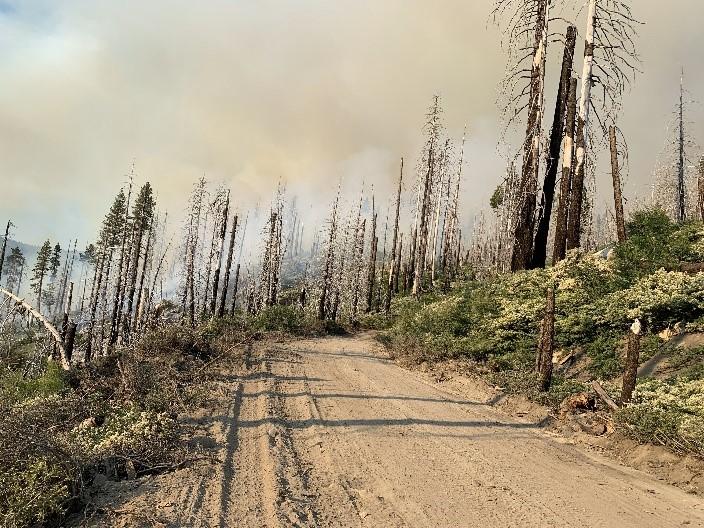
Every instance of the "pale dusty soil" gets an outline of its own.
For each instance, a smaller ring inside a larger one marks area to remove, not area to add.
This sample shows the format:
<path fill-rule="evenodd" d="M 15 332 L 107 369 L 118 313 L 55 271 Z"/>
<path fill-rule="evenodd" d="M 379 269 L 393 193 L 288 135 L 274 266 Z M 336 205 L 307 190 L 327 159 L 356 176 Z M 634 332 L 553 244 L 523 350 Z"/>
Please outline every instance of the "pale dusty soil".
<path fill-rule="evenodd" d="M 252 352 L 244 372 L 220 381 L 221 407 L 193 419 L 198 429 L 197 442 L 216 457 L 212 462 L 202 461 L 170 473 L 122 483 L 106 483 L 102 494 L 95 495 L 95 505 L 101 512 L 82 524 L 91 526 L 266 527 L 634 527 L 704 526 L 704 500 L 578 446 L 571 445 L 540 428 L 539 416 L 526 412 L 522 418 L 512 417 L 489 403 L 486 389 L 471 383 L 436 383 L 429 374 L 402 369 L 387 357 L 369 335 L 346 338 L 329 338 L 263 345 Z"/>

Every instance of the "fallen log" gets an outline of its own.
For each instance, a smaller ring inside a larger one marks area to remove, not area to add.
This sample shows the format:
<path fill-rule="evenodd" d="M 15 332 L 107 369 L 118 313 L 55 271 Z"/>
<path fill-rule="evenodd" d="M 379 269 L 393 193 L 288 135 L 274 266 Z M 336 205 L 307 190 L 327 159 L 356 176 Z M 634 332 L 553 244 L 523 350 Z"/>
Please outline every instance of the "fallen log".
<path fill-rule="evenodd" d="M 680 265 L 680 271 L 686 273 L 691 274 L 695 274 L 700 272 L 704 272 L 704 262 L 693 263 L 685 262 L 681 262 Z"/>
<path fill-rule="evenodd" d="M 619 406 L 615 403 L 613 399 L 609 397 L 609 396 L 601 385 L 598 381 L 594 381 L 590 384 L 594 390 L 603 402 L 610 408 L 615 411 L 619 410 Z"/>
<path fill-rule="evenodd" d="M 20 298 L 6 289 L 0 287 L 0 292 L 14 301 L 16 306 L 20 307 L 34 318 L 43 324 L 48 333 L 53 337 L 59 349 L 61 358 L 61 365 L 64 370 L 70 370 L 70 364 L 69 358 L 71 350 L 67 353 L 62 337 L 56 328 L 38 311 L 23 299 Z"/>

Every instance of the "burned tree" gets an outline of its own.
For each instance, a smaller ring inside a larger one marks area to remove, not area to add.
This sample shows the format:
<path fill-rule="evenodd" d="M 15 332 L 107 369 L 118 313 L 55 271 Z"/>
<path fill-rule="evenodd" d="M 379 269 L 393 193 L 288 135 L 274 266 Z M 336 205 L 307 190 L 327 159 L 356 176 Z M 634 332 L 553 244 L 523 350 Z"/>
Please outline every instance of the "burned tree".
<path fill-rule="evenodd" d="M 556 218 L 553 251 L 553 266 L 565 258 L 567 233 L 574 162 L 574 141 L 576 113 L 577 80 L 572 78 L 570 84 L 566 118 L 565 135 L 563 143 L 562 172 L 557 214 Z"/>
<path fill-rule="evenodd" d="M 496 20 L 509 20 L 506 32 L 510 55 L 508 73 L 503 86 L 503 90 L 508 101 L 503 111 L 509 116 L 508 125 L 525 110 L 527 117 L 525 138 L 522 149 L 523 154 L 522 167 L 517 192 L 519 199 L 516 210 L 516 218 L 513 236 L 514 240 L 510 267 L 514 271 L 528 268 L 532 262 L 536 205 L 540 163 L 540 151 L 544 110 L 545 70 L 548 42 L 548 28 L 551 4 L 549 0 L 497 0 L 493 13 Z M 529 53 L 525 53 L 525 41 L 530 43 Z M 528 85 L 521 85 L 526 78 Z M 530 60 L 530 69 L 526 64 Z M 530 70 L 529 76 L 524 74 Z"/>
<path fill-rule="evenodd" d="M 621 106 L 621 97 L 637 71 L 638 56 L 635 43 L 636 27 L 639 23 L 633 16 L 628 2 L 624 0 L 589 0 L 587 12 L 587 20 L 583 69 L 581 79 L 582 84 L 576 128 L 576 154 L 570 206 L 567 239 L 567 249 L 579 248 L 581 244 L 583 205 L 585 198 L 585 187 L 586 167 L 589 155 L 590 112 L 593 110 L 600 129 L 601 138 L 607 135 L 609 125 L 614 123 Z M 592 89 L 596 87 L 601 89 L 596 93 Z"/>
<path fill-rule="evenodd" d="M 540 337 L 538 349 L 537 363 L 538 379 L 539 379 L 538 386 L 541 391 L 549 391 L 552 379 L 554 338 L 555 330 L 555 290 L 551 286 L 547 291 L 545 312 L 541 327 Z"/>
<path fill-rule="evenodd" d="M 391 302 L 393 293 L 394 285 L 398 281 L 399 265 L 397 262 L 397 249 L 399 234 L 400 207 L 403 178 L 404 161 L 401 157 L 400 173 L 397 193 L 393 235 L 391 247 L 391 260 L 384 307 L 386 314 L 390 311 Z M 401 252 L 399 248 L 398 253 L 399 257 Z"/>
<path fill-rule="evenodd" d="M 201 218 L 206 189 L 205 191 L 206 183 L 205 178 L 201 178 L 194 187 L 189 199 L 184 245 L 183 249 L 184 255 L 184 281 L 182 295 L 182 306 L 185 317 L 187 316 L 191 326 L 195 326 L 196 296 L 195 286 L 196 280 L 196 271 L 198 246 L 200 238 L 200 232 Z"/>
<path fill-rule="evenodd" d="M 374 287 L 376 279 L 377 253 L 378 249 L 377 224 L 377 213 L 375 207 L 375 203 L 374 196 L 372 196 L 372 223 L 370 235 L 370 243 L 369 262 L 367 280 L 367 295 L 365 312 L 370 313 L 373 308 Z"/>
<path fill-rule="evenodd" d="M 220 299 L 217 316 L 222 317 L 225 315 L 226 301 L 228 291 L 233 255 L 236 242 L 237 229 L 238 225 L 238 216 L 236 213 L 233 218 L 233 222 L 230 235 L 228 252 L 223 281 L 223 285 L 220 296 Z"/>
<path fill-rule="evenodd" d="M 619 155 L 617 141 L 616 128 L 613 126 L 609 126 L 609 137 L 611 157 L 611 162 L 612 178 L 614 195 L 615 211 L 617 234 L 617 239 L 620 244 L 626 242 L 626 232 L 624 212 L 621 180 L 619 164 Z"/>
<path fill-rule="evenodd" d="M 2 246 L 0 250 L 0 279 L 2 278 L 4 261 L 5 261 L 5 255 L 8 241 L 9 237 L 9 231 L 13 224 L 10 220 L 8 220 L 3 240 Z"/>
<path fill-rule="evenodd" d="M 212 289 L 212 296 L 210 304 L 210 314 L 214 316 L 216 313 L 216 309 L 218 298 L 218 293 L 222 261 L 225 248 L 225 243 L 229 211 L 230 199 L 230 193 L 228 189 L 223 209 L 222 207 L 222 217 L 219 223 L 219 245 L 216 257 L 216 265 L 213 278 Z M 227 284 L 223 287 L 226 291 Z"/>
<path fill-rule="evenodd" d="M 546 262 L 548 238 L 550 227 L 557 176 L 560 159 L 560 152 L 563 141 L 563 136 L 569 96 L 573 61 L 577 32 L 575 26 L 569 26 L 566 34 L 560 81 L 559 84 L 547 159 L 547 169 L 543 185 L 538 225 L 535 237 L 532 259 L 532 268 L 544 267 Z"/>
<path fill-rule="evenodd" d="M 50 269 L 51 250 L 51 245 L 49 240 L 46 240 L 39 250 L 35 264 L 32 273 L 31 285 L 37 300 L 37 312 L 41 313 L 41 306 L 45 281 L 45 280 Z"/>
<path fill-rule="evenodd" d="M 328 230 L 329 230 L 327 247 L 324 261 L 323 274 L 321 278 L 321 290 L 318 305 L 318 320 L 326 320 L 327 313 L 328 293 L 329 295 L 334 270 L 335 252 L 335 245 L 337 234 L 338 213 L 339 199 L 339 189 L 338 194 L 335 199 L 331 212 Z"/>

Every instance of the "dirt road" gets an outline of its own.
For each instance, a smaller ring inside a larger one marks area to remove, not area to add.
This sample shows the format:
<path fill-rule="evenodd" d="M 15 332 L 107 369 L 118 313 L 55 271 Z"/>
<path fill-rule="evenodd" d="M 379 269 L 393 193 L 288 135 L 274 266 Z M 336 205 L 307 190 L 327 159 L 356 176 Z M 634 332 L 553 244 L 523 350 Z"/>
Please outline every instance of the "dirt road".
<path fill-rule="evenodd" d="M 561 527 L 649 527 L 704 526 L 704 500 L 569 445 L 561 444 L 534 425 L 513 420 L 490 406 L 444 390 L 418 374 L 402 369 L 387 359 L 370 337 L 318 339 L 262 348 L 250 358 L 247 373 L 232 380 L 229 413 L 210 418 L 221 460 L 198 473 L 178 472 L 167 485 L 155 483 L 153 495 L 143 490 L 141 496 L 164 526 L 225 527 Z"/>

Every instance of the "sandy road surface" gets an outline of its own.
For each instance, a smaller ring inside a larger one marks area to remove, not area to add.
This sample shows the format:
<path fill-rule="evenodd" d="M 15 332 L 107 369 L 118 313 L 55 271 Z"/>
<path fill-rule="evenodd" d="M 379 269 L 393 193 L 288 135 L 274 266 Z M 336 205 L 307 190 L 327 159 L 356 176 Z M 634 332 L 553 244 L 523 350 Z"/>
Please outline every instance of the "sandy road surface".
<path fill-rule="evenodd" d="M 417 374 L 395 366 L 369 337 L 318 339 L 264 347 L 250 356 L 247 373 L 231 381 L 229 412 L 211 418 L 221 460 L 198 474 L 181 473 L 169 486 L 160 485 L 146 498 L 163 525 L 178 527 L 502 527 L 653 527 L 704 526 L 704 500 L 547 436 L 533 424 L 514 421 L 490 406 L 445 391 Z"/>

